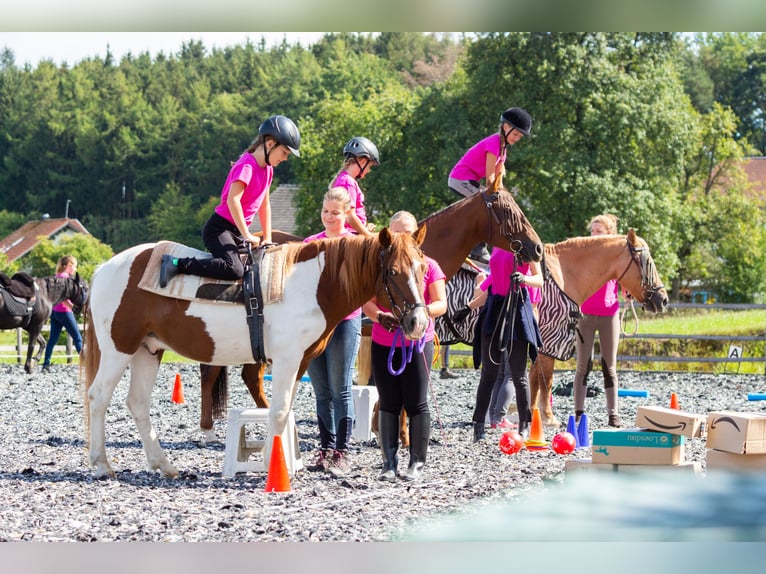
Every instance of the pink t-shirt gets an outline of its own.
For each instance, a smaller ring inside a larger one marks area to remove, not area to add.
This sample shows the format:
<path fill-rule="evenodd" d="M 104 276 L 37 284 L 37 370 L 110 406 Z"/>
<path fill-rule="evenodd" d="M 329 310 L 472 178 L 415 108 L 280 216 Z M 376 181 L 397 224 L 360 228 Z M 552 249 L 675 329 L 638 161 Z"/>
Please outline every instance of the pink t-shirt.
<path fill-rule="evenodd" d="M 428 289 L 429 285 L 437 281 L 446 279 L 446 276 L 436 261 L 431 258 L 426 256 L 425 258 L 428 264 L 428 268 L 423 278 L 424 298 L 425 304 L 430 304 L 431 301 Z M 394 333 L 389 332 L 378 323 L 373 323 L 371 337 L 374 342 L 381 345 L 390 347 L 394 340 Z M 423 338 L 425 342 L 433 340 L 434 336 L 434 322 L 431 318 Z M 390 310 L 380 305 L 379 305 L 382 312 L 390 312 Z M 397 339 L 398 346 L 401 346 L 401 338 Z"/>
<path fill-rule="evenodd" d="M 616 280 L 611 280 L 606 283 L 595 293 L 583 302 L 581 306 L 582 313 L 587 315 L 606 316 L 613 316 L 619 312 L 618 284 Z"/>
<path fill-rule="evenodd" d="M 309 236 L 304 239 L 304 242 L 309 243 L 307 242 L 324 239 L 329 239 L 325 230 L 316 234 Z M 350 314 L 342 320 L 346 320 L 354 318 L 361 315 L 361 307 L 355 310 Z M 351 231 L 345 227 L 340 236 L 352 235 Z"/>
<path fill-rule="evenodd" d="M 479 287 L 486 292 L 491 285 L 493 294 L 503 296 L 509 293 L 511 286 L 511 282 L 510 277 L 514 270 L 514 254 L 506 250 L 497 247 L 493 249 L 489 262 L 489 268 L 490 272 L 487 277 Z M 525 284 L 524 287 L 529 291 L 530 301 L 533 304 L 539 303 L 541 296 L 540 289 Z M 530 265 L 527 263 L 520 263 L 515 270 L 526 275 L 530 275 Z"/>
<path fill-rule="evenodd" d="M 364 226 L 367 222 L 366 212 L 364 204 L 365 198 L 363 193 L 357 181 L 346 171 L 341 171 L 337 176 L 330 187 L 341 187 L 347 190 L 350 196 L 351 204 L 354 208 L 355 213 Z M 347 222 L 346 226 L 353 230 Z"/>
<path fill-rule="evenodd" d="M 241 201 L 245 222 L 249 227 L 264 201 L 268 199 L 268 191 L 273 179 L 273 167 L 267 165 L 263 167 L 259 166 L 252 154 L 244 152 L 231 168 L 221 192 L 221 202 L 215 209 L 215 213 L 235 224 L 227 204 L 228 195 L 232 183 L 239 181 L 246 185 Z"/>
<path fill-rule="evenodd" d="M 52 311 L 61 312 L 67 312 L 72 311 L 71 302 L 68 300 L 66 300 L 52 307 Z M 67 273 L 63 272 L 55 274 L 57 277 L 68 278 L 71 276 Z"/>
<path fill-rule="evenodd" d="M 499 158 L 498 163 L 504 163 L 506 158 L 504 153 L 501 157 L 501 141 L 499 133 L 496 133 L 481 140 L 471 147 L 456 164 L 450 172 L 449 177 L 463 181 L 472 180 L 478 181 L 486 177 L 486 154 L 491 153 Z"/>

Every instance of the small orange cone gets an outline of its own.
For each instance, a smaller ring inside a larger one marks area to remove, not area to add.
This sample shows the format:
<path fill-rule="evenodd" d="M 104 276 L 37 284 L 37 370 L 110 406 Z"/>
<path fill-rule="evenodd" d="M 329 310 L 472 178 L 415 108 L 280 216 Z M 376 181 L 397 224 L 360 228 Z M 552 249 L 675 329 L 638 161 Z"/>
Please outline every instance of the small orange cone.
<path fill-rule="evenodd" d="M 288 469 L 286 463 L 280 435 L 275 435 L 273 439 L 273 443 L 269 465 L 269 469 L 265 489 L 266 492 L 289 492 L 291 489 Z"/>
<path fill-rule="evenodd" d="M 180 373 L 176 373 L 175 378 L 172 394 L 172 402 L 176 404 L 184 404 L 184 399 L 182 381 L 181 383 Z"/>
<path fill-rule="evenodd" d="M 525 447 L 529 450 L 546 450 L 549 444 L 545 441 L 543 427 L 540 412 L 538 407 L 534 407 L 532 414 L 532 419 L 529 438 L 525 443 Z"/>
<path fill-rule="evenodd" d="M 679 407 L 677 394 L 674 392 L 672 392 L 671 395 L 670 403 L 670 407 L 671 409 L 680 410 Z"/>

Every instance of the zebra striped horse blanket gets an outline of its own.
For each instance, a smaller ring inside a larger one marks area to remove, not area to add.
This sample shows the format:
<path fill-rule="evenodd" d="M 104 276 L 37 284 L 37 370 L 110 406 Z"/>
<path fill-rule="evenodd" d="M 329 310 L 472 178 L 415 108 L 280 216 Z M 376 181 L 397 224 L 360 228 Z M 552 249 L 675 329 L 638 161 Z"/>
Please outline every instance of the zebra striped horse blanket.
<path fill-rule="evenodd" d="M 579 305 L 566 295 L 552 278 L 548 270 L 543 266 L 544 284 L 540 303 L 538 305 L 539 327 L 543 345 L 538 352 L 562 361 L 567 360 L 574 356 L 577 321 L 582 317 Z M 435 332 L 441 344 L 449 345 L 461 342 L 469 345 L 473 345 L 475 329 L 480 309 L 472 310 L 463 322 L 458 322 L 453 319 L 453 314 L 472 298 L 476 275 L 476 271 L 464 265 L 458 271 L 446 284 L 447 312 L 435 320 Z"/>

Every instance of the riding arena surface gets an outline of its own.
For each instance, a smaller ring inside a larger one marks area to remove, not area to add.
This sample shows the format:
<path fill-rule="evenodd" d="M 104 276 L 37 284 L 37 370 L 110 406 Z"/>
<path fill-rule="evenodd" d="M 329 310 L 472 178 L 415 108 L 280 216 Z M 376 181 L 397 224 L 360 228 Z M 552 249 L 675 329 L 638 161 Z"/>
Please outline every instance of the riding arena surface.
<path fill-rule="evenodd" d="M 432 435 L 424 480 L 414 483 L 377 481 L 382 462 L 376 439 L 352 445 L 352 471 L 342 479 L 304 469 L 291 479 L 289 492 L 265 492 L 266 472 L 241 473 L 232 478 L 222 477 L 226 423 L 218 420 L 214 428 L 222 443 L 201 445 L 199 428 L 199 367 L 194 364 L 162 364 L 152 402 L 151 416 L 167 454 L 180 471 L 179 479 L 169 479 L 145 470 L 146 459 L 134 423 L 126 407 L 127 373 L 119 384 L 107 415 L 107 446 L 117 479 L 96 479 L 87 465 L 84 412 L 76 365 L 54 365 L 50 373 L 25 374 L 21 365 L 0 364 L 0 422 L 5 434 L 0 451 L 0 498 L 4 504 L 0 522 L 0 541 L 179 541 L 258 542 L 279 541 L 399 541 L 416 539 L 422 525 L 460 514 L 480 520 L 483 514 L 504 504 L 509 525 L 514 521 L 513 508 L 529 501 L 553 500 L 566 484 L 564 466 L 566 459 L 591 457 L 589 447 L 561 456 L 549 450 L 505 455 L 497 448 L 501 430 L 487 430 L 487 440 L 473 444 L 471 420 L 479 371 L 462 370 L 458 379 L 441 381 L 435 368 L 431 382 Z M 712 374 L 665 372 L 620 372 L 620 387 L 647 390 L 649 397 L 620 397 L 620 412 L 624 426 L 632 426 L 639 405 L 668 406 L 671 393 L 676 392 L 681 410 L 703 414 L 717 409 L 766 413 L 766 402 L 748 402 L 747 393 L 765 391 L 766 380 L 762 375 Z M 308 465 L 319 443 L 311 383 L 300 383 L 294 405 L 301 455 Z M 686 459 L 701 462 L 702 476 L 683 473 L 691 488 L 705 479 L 705 444 L 703 439 L 688 439 Z M 231 369 L 229 409 L 254 406 L 235 369 Z M 607 427 L 603 393 L 585 400 L 591 430 Z M 554 396 L 554 412 L 559 420 L 566 422 L 573 409 L 571 397 Z M 511 528 L 497 530 L 494 539 L 523 540 L 524 523 L 518 522 Z M 170 401 L 177 372 L 184 386 L 185 404 Z M 555 384 L 571 383 L 573 371 L 556 371 Z M 468 519 L 459 539 L 474 540 Z M 766 505 L 763 490 L 747 504 Z M 400 451 L 400 470 L 406 469 L 409 453 Z M 601 387 L 601 372 L 592 373 L 590 384 Z M 545 440 L 550 441 L 555 431 L 546 427 Z"/>

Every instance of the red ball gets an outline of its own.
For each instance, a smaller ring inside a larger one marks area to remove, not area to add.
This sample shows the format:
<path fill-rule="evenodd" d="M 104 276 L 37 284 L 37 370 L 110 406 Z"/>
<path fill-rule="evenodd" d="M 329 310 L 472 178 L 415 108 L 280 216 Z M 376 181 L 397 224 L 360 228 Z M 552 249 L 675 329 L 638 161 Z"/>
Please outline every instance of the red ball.
<path fill-rule="evenodd" d="M 506 431 L 501 436 L 499 442 L 499 447 L 502 452 L 506 454 L 514 454 L 520 451 L 524 445 L 524 441 L 521 435 L 515 431 Z"/>
<path fill-rule="evenodd" d="M 570 432 L 558 432 L 553 438 L 551 442 L 551 448 L 558 454 L 568 454 L 574 451 L 576 447 L 576 439 Z"/>

